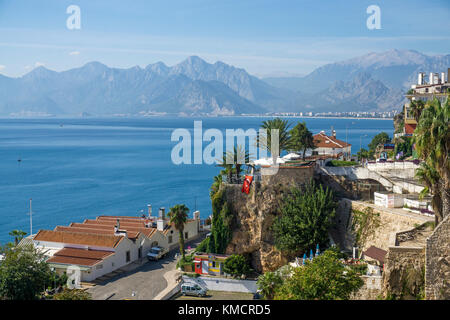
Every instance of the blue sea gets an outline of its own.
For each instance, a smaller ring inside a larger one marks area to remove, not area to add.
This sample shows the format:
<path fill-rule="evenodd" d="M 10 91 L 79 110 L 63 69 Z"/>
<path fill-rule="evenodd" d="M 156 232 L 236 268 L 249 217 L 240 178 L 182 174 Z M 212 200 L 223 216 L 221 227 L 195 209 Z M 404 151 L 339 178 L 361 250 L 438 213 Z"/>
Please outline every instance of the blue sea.
<path fill-rule="evenodd" d="M 171 140 L 172 131 L 177 128 L 186 128 L 193 134 L 194 120 L 203 120 L 203 130 L 214 128 L 222 130 L 225 137 L 225 129 L 258 129 L 264 118 L 252 117 L 185 118 L 157 117 L 153 118 L 73 119 L 0 119 L 0 244 L 12 240 L 8 233 L 15 228 L 29 232 L 29 199 L 33 198 L 33 232 L 43 229 L 52 229 L 58 225 L 67 225 L 72 222 L 80 222 L 87 218 L 94 218 L 99 215 L 139 215 L 146 211 L 147 204 L 152 204 L 154 215 L 159 207 L 165 207 L 166 211 L 175 204 L 184 203 L 193 211 L 200 210 L 202 219 L 211 214 L 211 203 L 209 197 L 209 189 L 213 178 L 221 169 L 213 165 L 174 165 L 171 160 L 171 150 L 178 143 Z M 382 131 L 393 134 L 393 120 L 290 118 L 289 122 L 304 121 L 314 134 L 324 129 L 329 135 L 332 126 L 337 132 L 337 138 L 352 143 L 352 153 L 356 153 L 360 147 L 367 147 L 373 136 Z"/>

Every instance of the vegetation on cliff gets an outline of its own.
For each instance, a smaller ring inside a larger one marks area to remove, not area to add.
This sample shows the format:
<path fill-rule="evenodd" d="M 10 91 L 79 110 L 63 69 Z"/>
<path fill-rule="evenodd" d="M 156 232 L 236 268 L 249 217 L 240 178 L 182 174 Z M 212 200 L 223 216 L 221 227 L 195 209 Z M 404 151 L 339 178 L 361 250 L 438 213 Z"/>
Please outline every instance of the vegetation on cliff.
<path fill-rule="evenodd" d="M 381 226 L 381 222 L 380 213 L 374 211 L 372 207 L 368 207 L 361 211 L 357 210 L 353 210 L 352 221 L 352 228 L 355 233 L 355 242 L 359 247 L 364 248 L 367 241 L 369 237 L 373 235 L 377 229 Z"/>
<path fill-rule="evenodd" d="M 340 260 L 341 256 L 336 250 L 327 250 L 321 255 L 317 256 L 311 261 L 307 260 L 304 266 L 296 267 L 289 267 L 283 272 L 278 271 L 274 272 L 266 273 L 258 279 L 258 287 L 263 295 L 266 299 L 285 300 L 326 300 L 349 299 L 351 294 L 357 290 L 363 285 L 363 281 L 355 270 L 348 267 Z"/>
<path fill-rule="evenodd" d="M 232 225 L 234 216 L 227 203 L 224 190 L 219 188 L 212 195 L 211 199 L 212 201 L 212 223 L 211 236 L 202 241 L 196 249 L 198 252 L 215 253 L 219 254 L 224 253 L 229 242 L 232 236 Z"/>
<path fill-rule="evenodd" d="M 289 193 L 283 198 L 280 208 L 280 215 L 275 221 L 272 228 L 274 233 L 275 243 L 276 248 L 285 252 L 295 254 L 306 252 L 307 250 L 315 248 L 318 243 L 320 247 L 326 247 L 328 244 L 328 231 L 332 224 L 336 208 L 336 204 L 333 193 L 328 187 L 324 188 L 321 184 L 317 184 L 312 180 L 302 188 L 292 188 Z"/>

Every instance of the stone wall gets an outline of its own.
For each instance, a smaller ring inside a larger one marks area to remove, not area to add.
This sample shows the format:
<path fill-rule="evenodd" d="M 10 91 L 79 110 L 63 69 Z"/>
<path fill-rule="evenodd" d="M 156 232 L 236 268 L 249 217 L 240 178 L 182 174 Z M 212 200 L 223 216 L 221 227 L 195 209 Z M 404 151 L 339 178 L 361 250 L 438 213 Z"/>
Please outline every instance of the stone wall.
<path fill-rule="evenodd" d="M 385 260 L 383 279 L 383 291 L 385 297 L 390 296 L 403 299 L 415 299 L 423 293 L 424 282 L 425 248 L 415 247 L 401 247 L 391 246 L 388 250 Z"/>
<path fill-rule="evenodd" d="M 376 300 L 382 295 L 382 291 L 383 277 L 381 276 L 365 276 L 360 276 L 364 282 L 364 285 L 356 292 L 351 295 L 350 300 Z"/>
<path fill-rule="evenodd" d="M 443 220 L 436 228 L 431 236 L 426 240 L 426 258 L 425 287 L 426 299 L 450 299 L 450 220 L 450 215 L 447 215 Z"/>
<path fill-rule="evenodd" d="M 359 251 L 365 250 L 372 245 L 387 251 L 390 246 L 395 244 L 395 234 L 400 231 L 409 230 L 429 220 L 434 220 L 431 218 L 405 214 L 400 214 L 394 213 L 395 211 L 376 206 L 372 204 L 363 202 L 346 199 L 342 199 L 339 204 L 336 214 L 336 227 L 331 231 L 335 242 L 339 244 L 341 248 L 351 251 L 353 246 L 354 236 L 351 227 L 352 223 L 351 214 L 351 210 L 363 211 L 370 206 L 375 212 L 380 214 L 380 225 L 371 236 L 367 240 L 364 247 Z"/>
<path fill-rule="evenodd" d="M 261 182 L 262 186 L 275 185 L 281 185 L 286 186 L 303 184 L 309 182 L 314 176 L 314 164 L 309 166 L 297 167 L 293 167 L 281 166 L 277 169 L 271 168 L 261 168 Z"/>

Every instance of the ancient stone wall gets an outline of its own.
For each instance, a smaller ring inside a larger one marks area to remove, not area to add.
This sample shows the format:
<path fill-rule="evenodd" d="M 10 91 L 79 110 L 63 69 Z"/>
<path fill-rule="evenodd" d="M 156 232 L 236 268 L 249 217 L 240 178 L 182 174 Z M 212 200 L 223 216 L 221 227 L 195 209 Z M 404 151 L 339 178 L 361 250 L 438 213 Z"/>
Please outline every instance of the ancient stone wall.
<path fill-rule="evenodd" d="M 365 276 L 360 276 L 364 282 L 364 285 L 356 292 L 351 295 L 350 300 L 376 300 L 382 296 L 382 288 L 383 280 L 382 276 Z"/>
<path fill-rule="evenodd" d="M 431 236 L 426 240 L 426 256 L 425 289 L 426 299 L 450 299 L 450 215 L 447 215 L 443 220 L 436 228 Z"/>
<path fill-rule="evenodd" d="M 261 168 L 261 182 L 262 186 L 271 186 L 279 184 L 284 186 L 304 184 L 310 181 L 314 176 L 314 164 L 309 166 L 299 167 L 286 167 L 280 166 L 277 171 L 272 171 L 277 169 L 269 168 Z"/>
<path fill-rule="evenodd" d="M 395 233 L 413 228 L 424 223 L 427 219 L 426 217 L 404 214 L 394 213 L 395 211 L 375 206 L 372 204 L 346 199 L 342 199 L 339 204 L 336 214 L 336 226 L 333 230 L 332 234 L 335 241 L 339 244 L 341 248 L 351 251 L 353 246 L 354 236 L 351 226 L 352 225 L 351 212 L 353 210 L 363 211 L 369 207 L 373 208 L 374 212 L 379 213 L 380 225 L 375 231 L 367 240 L 363 248 L 359 248 L 360 251 L 365 250 L 372 245 L 387 251 L 390 246 L 395 245 Z"/>
<path fill-rule="evenodd" d="M 385 297 L 389 296 L 404 299 L 415 299 L 421 295 L 424 287 L 425 248 L 415 247 L 401 247 L 391 246 L 388 250 L 385 260 L 383 279 L 383 292 Z"/>

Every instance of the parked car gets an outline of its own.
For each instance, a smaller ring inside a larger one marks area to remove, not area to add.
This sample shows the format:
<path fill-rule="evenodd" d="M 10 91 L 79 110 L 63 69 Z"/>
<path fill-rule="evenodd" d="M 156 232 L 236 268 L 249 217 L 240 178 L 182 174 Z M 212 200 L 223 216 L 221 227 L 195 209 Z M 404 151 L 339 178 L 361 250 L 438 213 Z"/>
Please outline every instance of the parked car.
<path fill-rule="evenodd" d="M 201 297 L 199 296 L 206 296 L 207 291 L 206 289 L 201 287 L 197 284 L 189 283 L 185 283 L 181 285 L 181 291 L 182 295 L 188 295 Z"/>
<path fill-rule="evenodd" d="M 152 247 L 148 253 L 147 252 L 147 256 L 148 260 L 151 260 L 156 261 L 160 259 L 165 257 L 167 255 L 168 251 L 164 248 L 157 246 L 159 247 Z"/>

